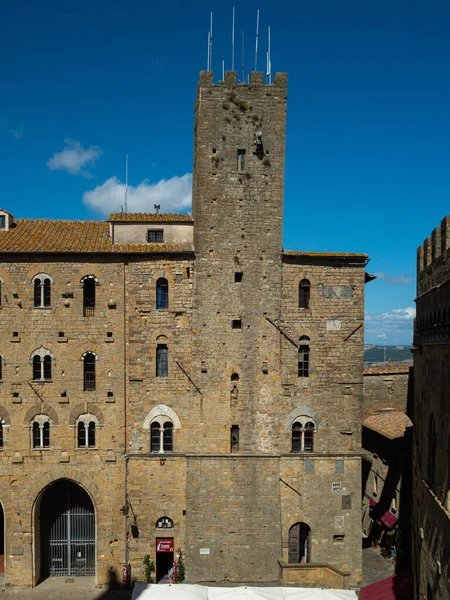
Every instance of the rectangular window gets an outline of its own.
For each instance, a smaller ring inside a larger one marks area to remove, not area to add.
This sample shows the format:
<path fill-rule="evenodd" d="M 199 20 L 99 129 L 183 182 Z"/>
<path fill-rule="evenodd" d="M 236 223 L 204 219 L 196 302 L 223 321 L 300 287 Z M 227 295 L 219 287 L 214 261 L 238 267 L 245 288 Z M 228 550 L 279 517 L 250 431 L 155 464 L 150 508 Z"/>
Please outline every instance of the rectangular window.
<path fill-rule="evenodd" d="M 231 427 L 230 436 L 231 448 L 231 452 L 238 452 L 239 450 L 239 426 L 237 425 L 232 425 Z"/>
<path fill-rule="evenodd" d="M 332 493 L 339 493 L 341 490 L 341 482 L 339 481 L 334 481 L 336 482 L 332 482 Z"/>
<path fill-rule="evenodd" d="M 243 278 L 243 272 L 235 272 L 234 277 L 235 282 L 242 282 Z"/>
<path fill-rule="evenodd" d="M 246 150 L 244 149 L 238 149 L 237 152 L 237 170 L 240 171 L 244 171 L 245 169 L 245 160 Z"/>
<path fill-rule="evenodd" d="M 309 345 L 301 345 L 299 349 L 298 358 L 298 377 L 309 377 L 309 372 L 310 350 Z"/>
<path fill-rule="evenodd" d="M 5 229 L 6 227 L 6 216 L 4 215 L 0 215 L 0 230 Z"/>
<path fill-rule="evenodd" d="M 147 234 L 148 238 L 148 243 L 163 243 L 164 241 L 164 230 L 148 230 Z"/>
<path fill-rule="evenodd" d="M 167 345 L 163 344 L 158 344 L 156 350 L 156 377 L 168 377 L 168 350 Z"/>
<path fill-rule="evenodd" d="M 237 319 L 232 321 L 232 329 L 242 329 L 242 321 Z"/>

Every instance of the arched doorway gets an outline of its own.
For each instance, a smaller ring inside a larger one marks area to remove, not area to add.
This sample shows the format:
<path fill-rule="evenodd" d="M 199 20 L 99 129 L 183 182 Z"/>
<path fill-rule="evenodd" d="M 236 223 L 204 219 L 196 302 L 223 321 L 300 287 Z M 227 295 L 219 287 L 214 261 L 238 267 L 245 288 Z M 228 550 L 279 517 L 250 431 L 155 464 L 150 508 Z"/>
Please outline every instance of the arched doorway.
<path fill-rule="evenodd" d="M 36 574 L 38 580 L 57 576 L 74 577 L 95 575 L 95 516 L 93 503 L 85 490 L 75 483 L 66 479 L 61 479 L 51 484 L 44 490 L 39 499 L 36 508 L 36 525 L 35 538 L 36 560 Z"/>
<path fill-rule="evenodd" d="M 301 522 L 293 525 L 289 531 L 289 544 L 288 563 L 307 563 L 311 562 L 311 528 L 305 523 Z"/>

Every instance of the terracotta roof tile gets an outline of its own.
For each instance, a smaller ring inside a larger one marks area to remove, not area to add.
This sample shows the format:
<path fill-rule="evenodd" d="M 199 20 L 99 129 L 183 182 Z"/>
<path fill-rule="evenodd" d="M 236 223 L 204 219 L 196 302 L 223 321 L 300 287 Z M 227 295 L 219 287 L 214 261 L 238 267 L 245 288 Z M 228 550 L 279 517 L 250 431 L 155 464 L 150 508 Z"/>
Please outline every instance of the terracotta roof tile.
<path fill-rule="evenodd" d="M 346 258 L 346 257 L 350 258 L 354 258 L 367 259 L 368 255 L 364 254 L 352 253 L 347 253 L 325 252 L 307 252 L 291 250 L 283 250 L 284 255 L 294 256 L 323 257 L 329 257 Z"/>
<path fill-rule="evenodd" d="M 139 213 L 113 213 L 109 216 L 108 221 L 121 222 L 127 222 L 131 221 L 138 222 L 194 222 L 191 214 L 183 214 Z"/>
<path fill-rule="evenodd" d="M 17 253 L 86 252 L 90 253 L 103 252 L 128 252 L 132 253 L 153 252 L 180 252 L 193 250 L 192 246 L 182 245 L 150 244 L 123 244 L 111 245 L 109 231 L 110 226 L 108 222 L 102 221 L 82 221 L 38 219 L 15 219 L 15 226 L 6 231 L 0 231 L 0 253 Z"/>
<path fill-rule="evenodd" d="M 412 360 L 407 363 L 395 363 L 384 366 L 373 366 L 364 368 L 364 375 L 378 375 L 398 373 L 409 373 L 410 366 L 412 366 Z"/>
<path fill-rule="evenodd" d="M 363 424 L 366 427 L 381 434 L 389 439 L 393 439 L 401 437 L 404 435 L 406 428 L 412 426 L 412 422 L 404 412 L 390 409 L 384 409 L 366 419 Z"/>

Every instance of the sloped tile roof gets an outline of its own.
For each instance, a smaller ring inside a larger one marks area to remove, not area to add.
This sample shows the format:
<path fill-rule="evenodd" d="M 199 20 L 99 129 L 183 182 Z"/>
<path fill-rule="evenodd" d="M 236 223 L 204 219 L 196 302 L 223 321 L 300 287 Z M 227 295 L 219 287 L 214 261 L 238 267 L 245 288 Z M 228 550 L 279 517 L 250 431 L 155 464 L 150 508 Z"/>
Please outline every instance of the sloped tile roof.
<path fill-rule="evenodd" d="M 389 409 L 385 410 L 382 410 L 366 419 L 363 424 L 366 427 L 390 439 L 398 438 L 403 436 L 407 427 L 412 426 L 412 422 L 404 412 Z"/>
<path fill-rule="evenodd" d="M 352 258 L 367 259 L 368 255 L 364 254 L 354 253 L 349 253 L 327 252 L 307 252 L 291 250 L 283 250 L 283 254 L 290 256 L 320 257 L 326 257 L 347 258 L 345 257 Z"/>
<path fill-rule="evenodd" d="M 194 222 L 191 214 L 179 214 L 133 213 L 113 213 L 109 216 L 108 221 L 117 222 L 131 222 L 129 221 L 138 222 Z"/>
<path fill-rule="evenodd" d="M 412 361 L 408 361 L 407 363 L 397 363 L 389 364 L 385 366 L 373 366 L 364 368 L 364 375 L 378 375 L 400 373 L 409 373 L 409 370 L 412 365 Z"/>
<path fill-rule="evenodd" d="M 172 252 L 193 251 L 192 247 L 188 245 L 144 244 L 111 244 L 109 233 L 110 223 L 103 221 L 82 221 L 39 219 L 15 219 L 15 226 L 6 231 L 0 230 L 0 253 L 51 253 L 56 252 L 71 253 L 86 252 L 90 253 L 105 252 L 128 252 L 132 253 L 151 252 Z"/>

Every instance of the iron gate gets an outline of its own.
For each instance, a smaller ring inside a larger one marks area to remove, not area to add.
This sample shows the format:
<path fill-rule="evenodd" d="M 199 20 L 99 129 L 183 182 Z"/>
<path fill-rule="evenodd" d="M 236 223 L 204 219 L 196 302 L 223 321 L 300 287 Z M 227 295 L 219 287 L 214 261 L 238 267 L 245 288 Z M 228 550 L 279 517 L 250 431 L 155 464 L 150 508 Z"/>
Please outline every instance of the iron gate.
<path fill-rule="evenodd" d="M 60 480 L 50 486 L 43 496 L 41 503 L 40 519 L 41 539 L 42 575 L 46 577 L 51 576 L 95 576 L 95 517 L 92 503 L 87 493 L 78 485 L 67 480 Z"/>

